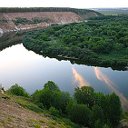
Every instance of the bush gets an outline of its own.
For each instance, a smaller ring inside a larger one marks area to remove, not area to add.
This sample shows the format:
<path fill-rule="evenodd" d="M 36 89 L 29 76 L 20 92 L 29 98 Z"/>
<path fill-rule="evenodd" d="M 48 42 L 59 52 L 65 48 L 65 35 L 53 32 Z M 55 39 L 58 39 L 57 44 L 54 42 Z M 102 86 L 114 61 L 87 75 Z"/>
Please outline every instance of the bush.
<path fill-rule="evenodd" d="M 11 87 L 8 91 L 9 93 L 14 95 L 19 96 L 29 97 L 29 95 L 25 90 L 25 89 L 17 84 L 16 84 L 12 86 Z"/>
<path fill-rule="evenodd" d="M 59 116 L 60 112 L 59 114 L 59 110 L 55 109 L 57 108 L 51 107 L 49 109 L 50 114 L 54 116 Z"/>
<path fill-rule="evenodd" d="M 80 88 L 79 87 L 75 89 L 75 91 L 74 96 L 77 102 L 77 103 L 81 104 L 85 104 L 89 107 L 92 107 L 94 103 L 94 89 L 92 87 L 86 86 L 84 86 Z"/>
<path fill-rule="evenodd" d="M 65 113 L 66 113 L 66 107 L 70 100 L 70 96 L 69 93 L 63 92 L 62 92 L 54 82 L 50 81 L 49 81 L 44 85 L 44 89 L 35 91 L 35 92 L 32 96 L 33 101 L 39 104 L 43 104 L 41 105 L 48 109 L 52 106 L 53 107 L 54 107 L 60 111 L 60 112 Z"/>
<path fill-rule="evenodd" d="M 41 90 L 37 90 L 32 96 L 32 99 L 39 107 L 48 109 L 51 114 L 51 115 L 58 116 L 62 114 L 62 115 L 67 116 L 75 123 L 86 126 L 92 128 L 103 128 L 116 127 L 118 124 L 120 120 L 121 116 L 121 106 L 120 101 L 118 96 L 113 93 L 114 94 L 105 95 L 102 93 L 96 93 L 94 89 L 91 87 L 83 86 L 85 87 L 77 88 L 75 89 L 74 98 L 71 97 L 68 93 L 64 92 L 62 92 L 54 82 L 50 81 L 49 81 L 43 86 L 45 87 Z"/>
<path fill-rule="evenodd" d="M 92 124 L 92 115 L 91 111 L 86 105 L 80 104 L 74 104 L 71 108 L 69 112 L 69 116 L 72 121 L 76 123 L 81 125 L 88 126 L 90 127 Z"/>

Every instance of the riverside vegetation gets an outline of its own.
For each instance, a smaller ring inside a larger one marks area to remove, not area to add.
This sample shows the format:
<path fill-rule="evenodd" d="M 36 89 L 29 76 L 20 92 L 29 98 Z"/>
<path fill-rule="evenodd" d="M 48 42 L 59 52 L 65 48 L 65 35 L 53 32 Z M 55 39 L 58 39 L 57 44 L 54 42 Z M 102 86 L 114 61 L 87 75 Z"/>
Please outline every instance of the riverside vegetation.
<path fill-rule="evenodd" d="M 76 62 L 81 63 L 96 65 L 109 67 L 125 69 L 128 65 L 128 17 L 126 16 L 102 16 L 104 17 L 100 17 L 94 18 L 88 21 L 89 22 L 74 23 L 66 25 L 53 26 L 43 30 L 32 31 L 26 34 L 23 39 L 23 43 L 24 45 L 27 49 L 35 51 L 37 53 L 44 55 L 52 56 L 57 58 L 62 57 L 67 59 L 67 58 L 72 60 L 73 58 Z"/>
<path fill-rule="evenodd" d="M 128 20 L 127 16 L 109 16 L 105 17 L 101 17 L 92 19 L 86 23 L 85 22 L 79 23 L 73 23 L 68 25 L 52 26 L 44 30 L 38 30 L 29 32 L 24 36 L 23 41 L 24 46 L 29 49 L 34 51 L 39 54 L 51 56 L 56 57 L 60 57 L 68 59 L 74 60 L 79 63 L 85 63 L 103 66 L 120 67 L 124 69 L 128 66 L 128 30 Z M 106 95 L 102 93 L 97 93 L 92 87 L 86 86 L 80 88 L 76 88 L 73 96 L 66 92 L 61 91 L 55 83 L 51 81 L 47 81 L 49 82 L 45 84 L 43 89 L 35 91 L 31 96 L 23 88 L 18 85 L 14 85 L 7 91 L 7 95 L 12 96 L 16 95 L 20 99 L 16 98 L 16 102 L 24 107 L 36 112 L 47 112 L 54 116 L 52 117 L 58 119 L 69 118 L 67 127 L 78 128 L 83 126 L 91 128 L 116 128 L 122 116 L 122 110 L 120 100 L 118 96 L 114 93 Z M 4 48 L 6 46 L 0 45 Z"/>
<path fill-rule="evenodd" d="M 30 104 L 28 102 L 27 104 L 19 101 L 20 104 L 25 107 L 34 111 L 39 112 L 48 110 L 49 113 L 55 117 L 60 118 L 67 118 L 79 125 L 72 124 L 72 128 L 84 126 L 91 128 L 116 128 L 119 123 L 120 119 L 121 119 L 122 111 L 121 105 L 119 97 L 115 94 L 114 93 L 105 95 L 106 94 L 100 93 L 96 93 L 92 87 L 86 86 L 76 88 L 73 96 L 66 92 L 61 91 L 55 83 L 51 81 L 48 81 L 44 86 L 44 88 L 40 90 L 36 90 L 31 96 L 20 86 L 16 84 L 11 87 L 7 92 L 9 94 L 18 96 L 23 97 L 25 97 L 31 101 Z"/>

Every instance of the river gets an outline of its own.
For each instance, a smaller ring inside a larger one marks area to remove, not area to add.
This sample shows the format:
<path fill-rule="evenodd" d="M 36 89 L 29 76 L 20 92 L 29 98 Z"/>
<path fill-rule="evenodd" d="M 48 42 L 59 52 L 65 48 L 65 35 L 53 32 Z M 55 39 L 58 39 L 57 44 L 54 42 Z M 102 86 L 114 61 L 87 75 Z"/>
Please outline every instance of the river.
<path fill-rule="evenodd" d="M 12 46 L 1 51 L 0 52 L 0 84 L 1 84 L 7 89 L 12 85 L 16 83 L 22 86 L 23 87 L 31 94 L 37 89 L 41 89 L 46 82 L 50 80 L 55 82 L 59 87 L 60 89 L 64 91 L 68 91 L 69 93 L 73 94 L 74 90 L 74 88 L 78 86 L 80 87 L 84 85 L 87 86 L 91 86 L 98 92 L 108 93 L 113 92 L 114 92 L 121 97 L 124 102 L 127 102 L 128 96 L 127 89 L 128 91 L 128 71 L 123 71 L 113 70 L 110 68 L 97 67 L 84 65 L 73 64 L 68 61 L 64 60 L 60 61 L 54 58 L 44 57 L 26 49 L 22 44 L 19 44 Z"/>

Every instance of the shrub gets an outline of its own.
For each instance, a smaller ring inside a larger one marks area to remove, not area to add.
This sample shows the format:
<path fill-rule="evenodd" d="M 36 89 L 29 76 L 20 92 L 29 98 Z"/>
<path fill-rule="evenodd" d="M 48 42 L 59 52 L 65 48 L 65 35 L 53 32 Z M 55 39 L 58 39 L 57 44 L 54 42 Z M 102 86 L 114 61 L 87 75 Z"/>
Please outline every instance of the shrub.
<path fill-rule="evenodd" d="M 81 125 L 88 126 L 90 127 L 92 124 L 92 115 L 91 111 L 86 105 L 80 104 L 74 104 L 71 108 L 69 112 L 69 116 L 72 121 L 76 123 Z"/>
<path fill-rule="evenodd" d="M 39 104 L 40 104 L 46 108 L 49 109 L 51 106 L 54 107 L 60 111 L 60 112 L 65 113 L 66 113 L 66 107 L 69 101 L 70 101 L 70 97 L 69 93 L 63 92 L 62 92 L 54 82 L 50 81 L 49 81 L 44 85 L 44 89 L 35 91 L 35 92 L 32 96 L 33 101 Z"/>
<path fill-rule="evenodd" d="M 92 87 L 86 86 L 84 86 L 80 88 L 79 87 L 75 89 L 75 91 L 74 96 L 78 103 L 81 104 L 86 104 L 88 107 L 92 107 L 94 103 L 94 89 Z"/>
<path fill-rule="evenodd" d="M 12 86 L 11 86 L 9 90 L 7 91 L 10 93 L 14 95 L 19 96 L 29 97 L 29 95 L 25 90 L 25 89 L 17 84 L 16 84 Z"/>
<path fill-rule="evenodd" d="M 54 116 L 59 116 L 60 112 L 59 114 L 59 110 L 55 109 L 57 108 L 51 107 L 49 109 L 50 114 Z"/>

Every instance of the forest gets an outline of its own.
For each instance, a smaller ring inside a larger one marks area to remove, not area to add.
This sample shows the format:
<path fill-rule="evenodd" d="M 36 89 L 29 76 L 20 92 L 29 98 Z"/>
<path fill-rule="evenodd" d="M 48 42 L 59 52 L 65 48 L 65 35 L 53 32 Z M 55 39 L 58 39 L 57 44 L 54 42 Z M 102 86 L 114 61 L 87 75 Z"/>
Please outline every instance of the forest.
<path fill-rule="evenodd" d="M 8 94 L 23 97 L 25 97 L 35 104 L 38 105 L 39 108 L 43 110 L 48 110 L 49 113 L 55 117 L 60 117 L 58 118 L 64 117 L 69 119 L 73 122 L 79 125 L 79 127 L 83 127 L 81 126 L 92 128 L 117 128 L 118 125 L 122 115 L 122 110 L 120 100 L 118 96 L 114 93 L 109 94 L 97 93 L 93 88 L 89 86 L 85 86 L 81 87 L 82 88 L 77 87 L 74 92 L 74 95 L 72 96 L 67 92 L 65 92 L 61 91 L 57 85 L 53 82 L 52 81 L 48 81 L 44 86 L 44 88 L 40 90 L 36 90 L 32 95 L 29 95 L 24 88 L 16 84 L 10 87 L 7 91 Z M 38 109 L 33 108 L 33 107 L 29 105 L 26 107 L 37 112 L 38 112 Z"/>
<path fill-rule="evenodd" d="M 57 57 L 61 56 L 61 57 L 73 59 L 74 57 L 78 62 L 85 63 L 89 63 L 95 65 L 110 67 L 120 67 L 123 69 L 128 66 L 128 17 L 124 15 L 122 16 L 106 16 L 94 18 L 91 19 L 86 22 L 76 23 L 61 25 L 53 25 L 50 27 L 44 30 L 38 30 L 29 32 L 24 36 L 23 41 L 24 46 L 28 49 L 40 54 L 45 55 Z"/>

